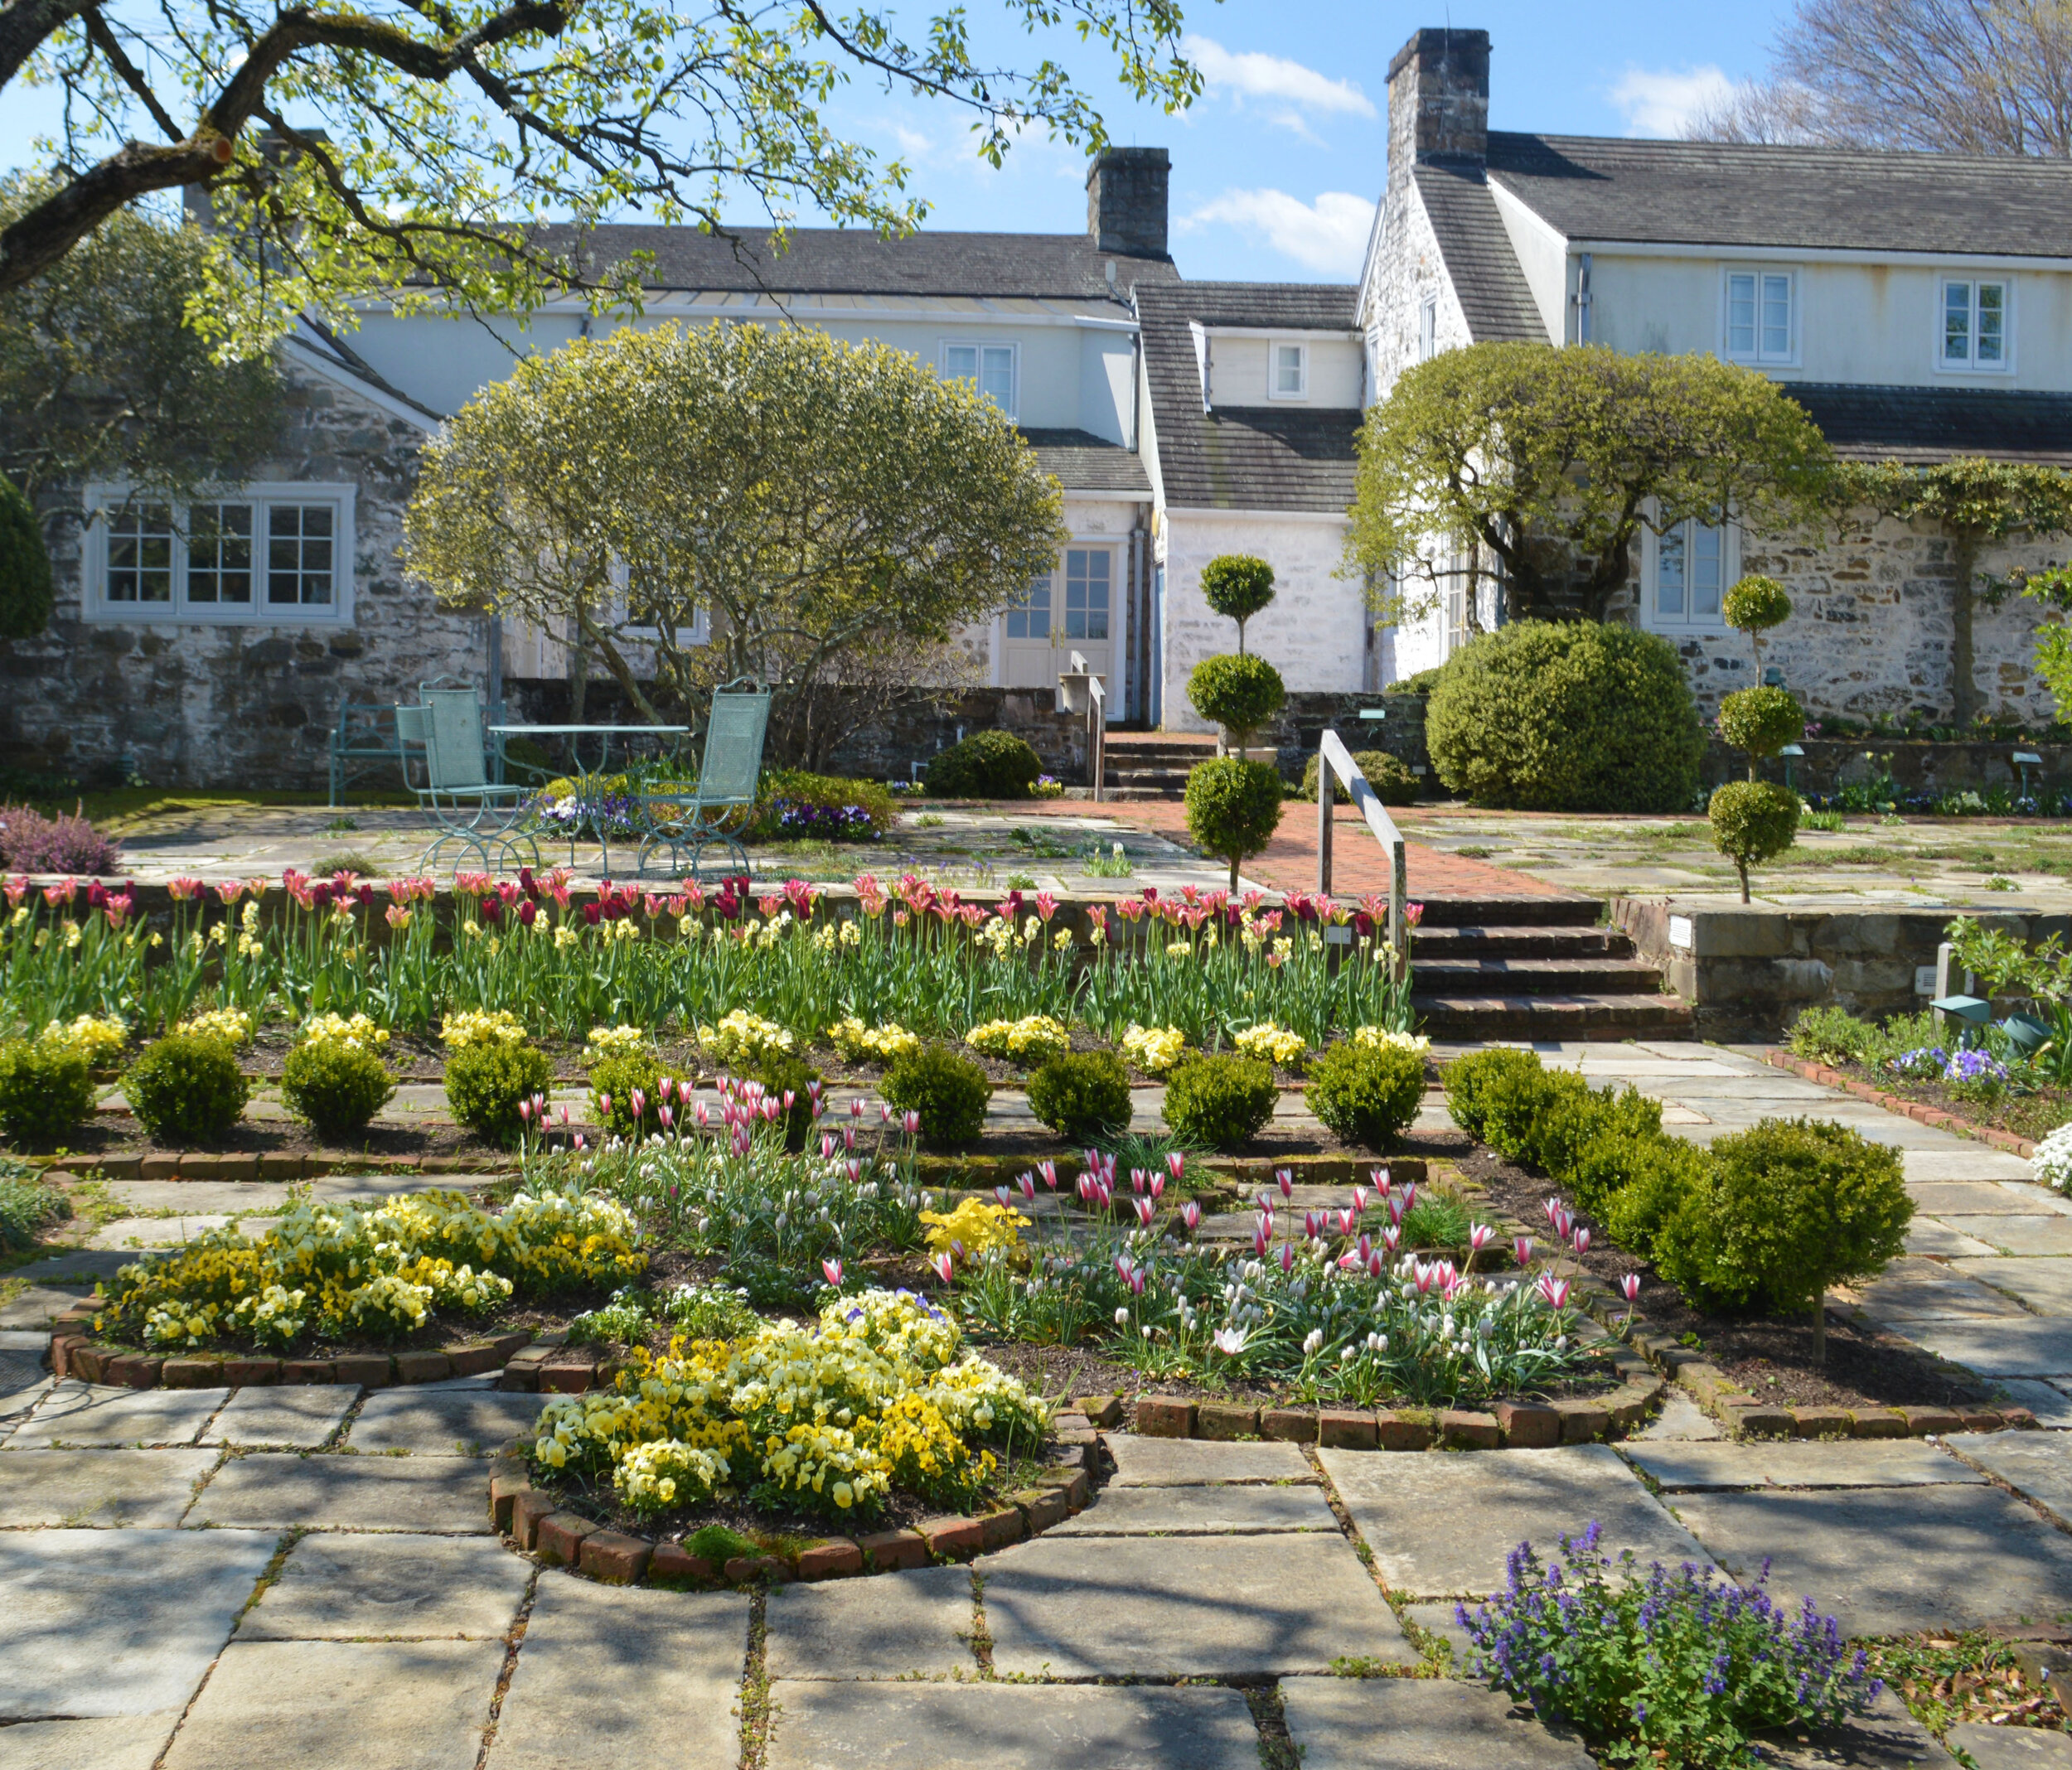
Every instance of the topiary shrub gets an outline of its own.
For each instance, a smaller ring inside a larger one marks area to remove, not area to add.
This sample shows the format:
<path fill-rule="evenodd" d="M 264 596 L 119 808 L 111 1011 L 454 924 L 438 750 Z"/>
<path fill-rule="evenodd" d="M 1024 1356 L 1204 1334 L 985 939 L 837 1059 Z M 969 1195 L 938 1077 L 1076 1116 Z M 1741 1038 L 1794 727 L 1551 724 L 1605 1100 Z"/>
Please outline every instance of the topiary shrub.
<path fill-rule="evenodd" d="M 1039 757 L 1025 740 L 1001 730 L 980 731 L 938 753 L 927 767 L 926 787 L 932 796 L 1004 800 L 1025 798 L 1043 770 Z"/>
<path fill-rule="evenodd" d="M 1121 1058 L 1111 1051 L 1062 1054 L 1049 1060 L 1031 1076 L 1028 1089 L 1029 1105 L 1039 1122 L 1071 1142 L 1078 1143 L 1109 1137 L 1127 1129 L 1132 1111 L 1128 1072 Z"/>
<path fill-rule="evenodd" d="M 1631 1176 L 1634 1151 L 1662 1139 L 1661 1103 L 1629 1086 L 1615 1095 L 1609 1087 L 1581 1102 L 1556 1110 L 1536 1139 L 1542 1167 L 1562 1178 L 1582 1210 L 1601 1217 Z"/>
<path fill-rule="evenodd" d="M 395 1078 L 385 1063 L 371 1051 L 342 1040 L 316 1038 L 303 1041 L 289 1052 L 283 1067 L 282 1098 L 288 1110 L 327 1140 L 336 1140 L 360 1132 L 395 1093 Z"/>
<path fill-rule="evenodd" d="M 1615 1240 L 1637 1254 L 1652 1256 L 1658 1232 L 1686 1202 L 1710 1184 L 1711 1157 L 1706 1150 L 1664 1134 L 1650 1139 L 1636 1139 L 1619 1147 L 1592 1145 L 1585 1158 L 1607 1169 L 1615 1165 L 1624 1172 L 1624 1181 L 1610 1194 L 1604 1211 L 1605 1223 Z"/>
<path fill-rule="evenodd" d="M 882 1091 L 887 1101 L 897 1109 L 918 1112 L 922 1140 L 933 1149 L 955 1148 L 975 1141 L 983 1132 L 992 1086 L 980 1066 L 939 1043 L 929 1043 L 897 1059 L 885 1074 Z"/>
<path fill-rule="evenodd" d="M 1282 786 L 1278 771 L 1267 764 L 1227 757 L 1198 764 L 1189 773 L 1184 799 L 1190 837 L 1206 852 L 1228 863 L 1230 889 L 1237 891 L 1240 862 L 1263 851 L 1279 827 L 1283 805 Z"/>
<path fill-rule="evenodd" d="M 1697 793 L 1704 736 L 1677 653 L 1667 640 L 1619 623 L 1522 621 L 1473 639 L 1450 659 L 1427 703 L 1426 737 L 1434 765 L 1446 786 L 1479 805 L 1537 810 L 1646 812 L 1684 810 Z"/>
<path fill-rule="evenodd" d="M 1802 805 L 1797 793 L 1775 783 L 1750 781 L 1726 783 L 1716 791 L 1709 802 L 1708 815 L 1714 847 L 1734 862 L 1739 876 L 1742 902 L 1750 902 L 1749 869 L 1787 850 L 1794 842 Z"/>
<path fill-rule="evenodd" d="M 53 608 L 52 571 L 41 525 L 27 496 L 12 481 L 0 475 L 0 639 L 27 639 L 46 630 Z"/>
<path fill-rule="evenodd" d="M 1759 678 L 1761 671 L 1761 633 L 1784 622 L 1793 612 L 1793 604 L 1783 585 L 1773 578 L 1750 573 L 1729 588 L 1722 601 L 1721 615 L 1728 625 L 1750 635 Z"/>
<path fill-rule="evenodd" d="M 1655 1233 L 1653 1252 L 1658 1268 L 1688 1299 L 1709 1308 L 1751 1308 L 1774 1314 L 1811 1311 L 1815 1363 L 1825 1362 L 1824 1292 L 1833 1284 L 1873 1277 L 1903 1250 L 1905 1231 L 1913 1212 L 1899 1152 L 1838 1124 L 1801 1120 L 1762 1121 L 1751 1129 L 1715 1140 L 1705 1182 L 1690 1190 Z"/>
<path fill-rule="evenodd" d="M 821 1071 L 792 1055 L 771 1052 L 753 1071 L 754 1079 L 762 1086 L 767 1095 L 776 1097 L 782 1109 L 780 1118 L 787 1150 L 795 1154 L 805 1149 L 814 1124 L 811 1086 L 823 1080 Z M 787 1094 L 792 1097 L 788 1105 L 783 1105 Z"/>
<path fill-rule="evenodd" d="M 536 1094 L 544 1095 L 552 1086 L 552 1066 L 545 1054 L 528 1042 L 491 1040 L 449 1050 L 445 1062 L 445 1093 L 456 1120 L 482 1138 L 506 1146 L 517 1143 L 524 1127 L 517 1106 Z"/>
<path fill-rule="evenodd" d="M 1232 554 L 1213 558 L 1201 569 L 1200 583 L 1203 598 L 1212 611 L 1236 622 L 1238 629 L 1238 654 L 1245 655 L 1246 622 L 1273 602 L 1276 575 L 1268 563 L 1254 556 Z"/>
<path fill-rule="evenodd" d="M 1574 1071 L 1542 1070 L 1498 1074 L 1487 1086 L 1483 1100 L 1483 1142 L 1508 1158 L 1540 1165 L 1542 1132 L 1552 1116 L 1567 1110 L 1587 1110 L 1593 1096 L 1587 1083 Z"/>
<path fill-rule="evenodd" d="M 1377 1149 L 1386 1147 L 1415 1118 L 1423 1097 L 1426 1062 L 1422 1053 L 1392 1043 L 1364 1047 L 1341 1042 L 1329 1047 L 1310 1063 L 1305 1098 L 1313 1113 L 1342 1141 Z"/>
<path fill-rule="evenodd" d="M 1225 729 L 1232 747 L 1242 753 L 1253 734 L 1279 713 L 1285 700 L 1285 686 L 1278 671 L 1263 659 L 1238 653 L 1207 657 L 1190 672 L 1187 689 L 1188 700 L 1199 716 Z"/>
<path fill-rule="evenodd" d="M 1797 700 L 1780 687 L 1758 686 L 1731 693 L 1721 699 L 1718 712 L 1718 728 L 1723 740 L 1749 755 L 1749 779 L 1755 780 L 1757 762 L 1775 757 L 1787 744 L 1797 742 L 1804 733 L 1804 714 Z"/>
<path fill-rule="evenodd" d="M 1496 1088 L 1512 1085 L 1520 1076 L 1541 1075 L 1543 1067 L 1536 1052 L 1508 1047 L 1497 1047 L 1469 1052 L 1444 1066 L 1440 1075 L 1450 1115 L 1474 1142 L 1485 1143 L 1489 1104 Z"/>
<path fill-rule="evenodd" d="M 123 1077 L 122 1091 L 137 1119 L 162 1147 L 220 1143 L 238 1121 L 250 1092 L 251 1081 L 240 1071 L 232 1047 L 220 1040 L 200 1035 L 174 1033 L 155 1041 L 129 1067 Z"/>
<path fill-rule="evenodd" d="M 1389 752 L 1377 750 L 1353 752 L 1353 760 L 1383 805 L 1397 805 L 1414 804 L 1421 797 L 1422 784 L 1409 766 Z M 1300 796 L 1314 803 L 1319 796 L 1321 757 L 1313 753 L 1306 762 Z M 1334 781 L 1334 796 L 1342 792 L 1342 786 Z"/>
<path fill-rule="evenodd" d="M 609 1097 L 610 1109 L 598 1112 L 599 1123 L 608 1134 L 627 1139 L 644 1137 L 661 1128 L 659 1086 L 662 1072 L 657 1058 L 645 1050 L 605 1057 L 588 1066 L 587 1073 L 594 1111 L 600 1099 Z M 641 1110 L 637 1115 L 632 1097 L 637 1089 L 641 1095 Z"/>
<path fill-rule="evenodd" d="M 1271 1117 L 1278 1096 L 1272 1067 L 1264 1062 L 1229 1055 L 1191 1057 L 1175 1069 L 1167 1084 L 1163 1116 L 1174 1137 L 1182 1144 L 1227 1151 L 1241 1149 L 1251 1141 Z"/>
<path fill-rule="evenodd" d="M 0 1043 L 0 1136 L 16 1149 L 47 1148 L 62 1141 L 91 1115 L 96 1101 L 89 1061 L 84 1053 L 46 1040 L 12 1039 Z"/>

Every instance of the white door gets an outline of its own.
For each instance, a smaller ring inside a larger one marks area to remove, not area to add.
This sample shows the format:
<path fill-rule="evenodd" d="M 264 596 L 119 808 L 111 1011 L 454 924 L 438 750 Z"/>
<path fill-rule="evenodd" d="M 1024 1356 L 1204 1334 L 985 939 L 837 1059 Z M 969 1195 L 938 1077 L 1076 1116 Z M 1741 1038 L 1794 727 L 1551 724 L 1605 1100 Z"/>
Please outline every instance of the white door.
<path fill-rule="evenodd" d="M 1067 547 L 1063 552 L 1058 569 L 1033 583 L 1022 601 L 1009 607 L 1002 620 L 1000 683 L 1008 687 L 1055 687 L 1058 675 L 1070 670 L 1072 653 L 1078 651 L 1093 673 L 1108 679 L 1111 692 L 1116 590 L 1116 548 L 1106 545 Z"/>

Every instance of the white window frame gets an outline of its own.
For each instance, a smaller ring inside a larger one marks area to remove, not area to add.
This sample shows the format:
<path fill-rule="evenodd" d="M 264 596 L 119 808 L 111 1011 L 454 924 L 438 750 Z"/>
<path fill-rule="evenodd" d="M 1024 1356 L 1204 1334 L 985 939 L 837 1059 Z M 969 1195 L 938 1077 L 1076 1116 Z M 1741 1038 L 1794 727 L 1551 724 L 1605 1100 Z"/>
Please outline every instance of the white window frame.
<path fill-rule="evenodd" d="M 2015 319 L 2014 279 L 2005 273 L 1987 274 L 1947 272 L 1936 278 L 1936 302 L 1934 317 L 1934 366 L 1939 374 L 2005 375 L 2014 372 Z M 2002 289 L 2002 354 L 1999 361 L 1982 364 L 1976 358 L 1980 289 L 1991 285 Z M 1949 292 L 1953 284 L 1967 287 L 1972 357 L 1953 360 L 1944 355 L 1946 343 L 1945 319 Z"/>
<path fill-rule="evenodd" d="M 93 483 L 85 489 L 89 521 L 81 537 L 82 618 L 91 622 L 136 626 L 216 626 L 318 627 L 350 627 L 355 618 L 356 515 L 356 486 L 346 482 L 253 481 L 241 486 L 206 488 L 190 501 L 164 497 L 119 483 Z M 255 505 L 252 599 L 248 604 L 187 602 L 188 564 L 186 543 L 189 504 L 250 503 Z M 267 509 L 274 505 L 327 505 L 332 506 L 332 596 L 329 604 L 274 604 L 265 599 Z M 172 552 L 172 599 L 168 603 L 111 602 L 107 596 L 111 517 L 131 503 L 172 507 L 175 532 Z"/>
<path fill-rule="evenodd" d="M 1437 354 L 1437 317 L 1438 300 L 1435 293 L 1428 293 L 1421 298 L 1418 310 L 1418 331 L 1416 349 L 1416 360 L 1428 360 Z"/>
<path fill-rule="evenodd" d="M 1687 573 L 1685 613 L 1681 617 L 1663 617 L 1658 610 L 1659 568 L 1663 538 L 1652 526 L 1643 525 L 1639 625 L 1644 630 L 1668 636 L 1724 636 L 1730 631 L 1720 611 L 1704 616 L 1693 615 L 1689 609 L 1691 588 Z M 1726 591 L 1738 579 L 1740 538 L 1738 525 L 1730 520 L 1720 531 L 1720 595 L 1722 606 Z M 1700 525 L 1690 521 L 1682 525 L 1688 549 L 1690 531 Z"/>
<path fill-rule="evenodd" d="M 1267 394 L 1270 400 L 1302 401 L 1309 397 L 1310 351 L 1307 342 L 1300 340 L 1274 338 L 1268 341 Z M 1285 349 L 1296 351 L 1299 368 L 1297 388 L 1290 392 L 1280 388 L 1280 355 Z"/>
<path fill-rule="evenodd" d="M 621 559 L 614 559 L 608 570 L 614 592 L 609 612 L 611 620 L 618 631 L 640 643 L 653 646 L 661 643 L 661 630 L 658 624 L 635 622 L 632 618 L 629 569 Z M 710 642 L 710 628 L 708 611 L 704 605 L 695 605 L 689 632 L 679 635 L 681 643 L 700 647 Z"/>
<path fill-rule="evenodd" d="M 943 380 L 969 379 L 983 392 L 984 352 L 988 350 L 1005 350 L 1009 353 L 1011 387 L 1009 401 L 1001 409 L 1010 421 L 1019 421 L 1019 346 L 1018 341 L 955 336 L 939 341 L 938 371 Z M 956 347 L 977 351 L 980 375 L 977 377 L 953 377 L 948 367 L 949 352 Z"/>
<path fill-rule="evenodd" d="M 1799 273 L 1790 265 L 1730 263 L 1722 266 L 1720 286 L 1720 355 L 1724 360 L 1766 367 L 1798 367 L 1802 362 L 1802 324 Z M 1784 278 L 1787 293 L 1787 346 L 1781 353 L 1765 347 L 1763 309 L 1766 278 Z M 1739 351 L 1733 347 L 1733 287 L 1736 278 L 1753 278 L 1755 307 L 1752 349 Z"/>

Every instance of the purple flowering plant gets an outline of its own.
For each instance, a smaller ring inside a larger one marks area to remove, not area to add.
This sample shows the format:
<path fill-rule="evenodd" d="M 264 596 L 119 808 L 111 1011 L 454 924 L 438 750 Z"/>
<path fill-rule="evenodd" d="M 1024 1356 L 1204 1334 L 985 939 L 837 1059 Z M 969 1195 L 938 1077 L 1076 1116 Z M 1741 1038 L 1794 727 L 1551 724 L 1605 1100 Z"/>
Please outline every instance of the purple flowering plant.
<path fill-rule="evenodd" d="M 1765 1589 L 1769 1568 L 1746 1589 L 1688 1561 L 1673 1570 L 1653 1563 L 1644 1579 L 1630 1550 L 1614 1560 L 1600 1548 L 1600 1527 L 1593 1521 L 1578 1535 L 1560 1536 L 1558 1560 L 1544 1564 L 1527 1541 L 1510 1553 L 1505 1591 L 1475 1609 L 1458 1606 L 1456 1615 L 1472 1640 L 1468 1672 L 1576 1727 L 1608 1764 L 1657 1763 L 1702 1770 L 1755 1762 L 1753 1739 L 1762 1732 L 1794 1724 L 1821 1726 L 1867 1709 L 1882 1686 L 1867 1676 L 1866 1653 L 1848 1647 L 1835 1617 L 1821 1615 L 1810 1597 L 1795 1611 L 1776 1604 Z"/>

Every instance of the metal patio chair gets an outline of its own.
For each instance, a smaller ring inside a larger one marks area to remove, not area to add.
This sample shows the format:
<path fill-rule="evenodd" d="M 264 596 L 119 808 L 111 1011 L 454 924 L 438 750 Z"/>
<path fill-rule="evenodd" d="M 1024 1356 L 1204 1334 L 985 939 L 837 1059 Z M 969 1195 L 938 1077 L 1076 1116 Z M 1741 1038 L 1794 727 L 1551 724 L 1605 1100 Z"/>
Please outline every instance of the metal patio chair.
<path fill-rule="evenodd" d="M 398 731 L 406 746 L 422 741 L 424 784 L 410 783 L 421 806 L 430 813 L 442 832 L 420 858 L 420 868 L 435 872 L 449 847 L 477 857 L 486 870 L 540 863 L 537 847 L 530 834 L 516 826 L 534 791 L 524 786 L 493 781 L 489 778 L 479 704 L 472 689 L 424 689 L 422 707 L 397 708 Z"/>
<path fill-rule="evenodd" d="M 745 876 L 751 871 L 745 847 L 726 826 L 730 816 L 755 805 L 770 712 L 770 691 L 741 690 L 730 684 L 714 692 L 697 783 L 689 790 L 640 793 L 637 803 L 644 832 L 637 858 L 637 874 L 645 876 L 651 854 L 665 849 L 670 856 L 671 874 L 699 877 L 704 851 L 716 845 L 738 860 L 733 873 Z"/>

